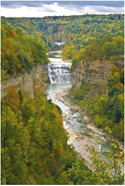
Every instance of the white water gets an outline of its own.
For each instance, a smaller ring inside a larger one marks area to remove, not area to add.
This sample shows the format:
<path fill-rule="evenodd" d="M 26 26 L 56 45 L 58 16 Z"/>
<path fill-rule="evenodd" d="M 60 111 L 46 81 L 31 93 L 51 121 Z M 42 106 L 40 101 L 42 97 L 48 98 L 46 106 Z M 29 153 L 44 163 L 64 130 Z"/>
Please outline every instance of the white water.
<path fill-rule="evenodd" d="M 110 143 L 104 136 L 92 131 L 91 129 L 87 128 L 87 125 L 83 122 L 82 121 L 79 113 L 75 111 L 71 110 L 72 105 L 66 103 L 64 99 L 64 97 L 68 92 L 68 91 L 71 87 L 72 86 L 70 80 L 70 73 L 69 69 L 71 65 L 71 64 L 64 61 L 60 58 L 50 58 L 51 63 L 48 66 L 49 74 L 49 78 L 51 83 L 48 87 L 47 94 L 48 99 L 51 99 L 53 103 L 57 105 L 61 108 L 62 112 L 63 122 L 64 127 L 67 131 L 69 133 L 69 137 L 68 144 L 72 145 L 79 154 L 85 159 L 86 163 L 89 168 L 92 168 L 92 164 L 90 158 L 90 154 L 89 149 L 90 149 L 94 148 L 96 152 L 100 153 L 104 160 L 107 162 L 106 151 L 111 151 L 109 152 L 113 153 L 113 149 L 110 145 Z M 95 139 L 98 138 L 99 140 Z"/>
<path fill-rule="evenodd" d="M 56 45 L 60 46 L 65 44 L 65 42 L 55 42 Z"/>
<path fill-rule="evenodd" d="M 48 69 L 49 79 L 51 84 L 59 84 L 70 83 L 71 79 L 70 81 L 70 69 L 71 63 L 68 63 L 61 60 L 63 59 L 59 58 L 50 58 L 48 59 L 52 62 L 49 64 L 48 65 Z"/>

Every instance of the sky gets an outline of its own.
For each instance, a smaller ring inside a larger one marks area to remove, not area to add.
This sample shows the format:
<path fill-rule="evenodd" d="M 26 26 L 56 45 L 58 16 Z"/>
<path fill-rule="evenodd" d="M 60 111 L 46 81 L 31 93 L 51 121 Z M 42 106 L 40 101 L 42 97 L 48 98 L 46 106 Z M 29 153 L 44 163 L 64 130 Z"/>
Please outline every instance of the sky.
<path fill-rule="evenodd" d="M 7 1 L 3 0 L 5 1 L 1 1 L 1 16 L 10 17 L 36 17 L 55 16 L 65 16 L 74 15 L 93 14 L 109 14 L 120 13 L 124 13 L 124 2 L 122 1 L 16 1 L 18 0 L 12 1 Z"/>

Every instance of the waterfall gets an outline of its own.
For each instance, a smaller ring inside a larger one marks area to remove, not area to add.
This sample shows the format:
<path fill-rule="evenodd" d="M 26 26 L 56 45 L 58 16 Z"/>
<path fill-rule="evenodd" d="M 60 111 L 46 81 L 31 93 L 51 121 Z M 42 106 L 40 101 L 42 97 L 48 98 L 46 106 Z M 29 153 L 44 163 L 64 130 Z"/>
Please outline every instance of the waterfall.
<path fill-rule="evenodd" d="M 48 64 L 48 71 L 49 79 L 51 84 L 57 84 L 70 83 L 70 65 L 72 64 L 68 63 L 64 63 L 59 61 L 59 62 L 52 63 Z"/>

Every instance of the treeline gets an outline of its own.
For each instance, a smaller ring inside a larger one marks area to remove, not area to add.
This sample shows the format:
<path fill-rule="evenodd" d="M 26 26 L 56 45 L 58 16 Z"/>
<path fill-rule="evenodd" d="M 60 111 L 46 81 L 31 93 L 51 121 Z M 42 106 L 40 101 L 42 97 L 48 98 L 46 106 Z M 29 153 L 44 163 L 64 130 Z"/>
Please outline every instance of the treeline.
<path fill-rule="evenodd" d="M 30 72 L 33 67 L 35 64 L 36 63 L 42 63 L 40 64 L 48 63 L 48 58 L 46 54 L 47 51 L 46 50 L 45 45 L 41 38 L 37 38 L 37 39 L 32 35 L 27 34 L 25 31 L 18 27 L 19 28 L 14 28 L 7 22 L 3 20 L 2 19 L 1 32 L 1 41 L 2 47 L 1 51 L 2 71 L 2 80 L 6 79 L 11 75 L 16 75 L 14 74 L 25 72 L 25 71 Z"/>
<path fill-rule="evenodd" d="M 35 38 L 41 37 L 42 39 L 46 44 L 49 50 L 58 50 L 58 48 L 55 44 L 54 42 L 57 41 L 65 41 L 66 44 L 70 45 L 70 42 L 71 43 L 76 46 L 77 50 L 86 46 L 87 45 L 91 44 L 92 41 L 98 38 L 99 39 L 106 37 L 112 37 L 121 35 L 122 37 L 124 34 L 124 29 L 123 31 L 124 23 L 124 15 L 120 14 L 106 15 L 89 15 L 85 14 L 87 15 L 75 16 L 58 16 L 39 18 L 6 18 L 2 17 L 3 20 L 8 22 L 12 24 L 15 28 L 20 27 L 24 30 L 30 34 L 34 34 Z"/>
<path fill-rule="evenodd" d="M 67 133 L 63 127 L 61 113 L 60 109 L 55 105 L 51 103 L 51 100 L 47 100 L 45 95 L 39 90 L 37 91 L 37 95 L 34 99 L 28 98 L 23 95 L 21 91 L 17 92 L 15 88 L 11 86 L 12 87 L 8 87 L 8 93 L 2 100 L 2 138 L 1 144 L 2 162 L 2 185 L 27 185 L 31 184 L 44 185 L 42 184 L 49 185 L 68 185 L 74 185 L 113 184 L 123 184 L 123 177 L 120 172 L 116 175 L 111 174 L 111 170 L 113 169 L 113 165 L 109 167 L 99 158 L 97 154 L 92 159 L 95 167 L 94 171 L 92 171 L 86 167 L 83 160 L 77 157 L 76 153 L 74 151 L 67 143 Z M 112 157 L 115 155 L 113 153 Z"/>
<path fill-rule="evenodd" d="M 114 15 L 91 15 L 79 16 L 73 20 L 68 22 L 71 24 L 67 24 L 64 28 L 65 41 L 66 41 L 65 45 L 63 49 L 63 54 L 64 58 L 67 58 L 72 60 L 74 65 L 79 62 L 83 62 L 86 60 L 107 59 L 118 56 L 123 56 L 124 52 L 124 40 L 123 19 L 123 15 L 119 15 L 118 14 Z"/>
<path fill-rule="evenodd" d="M 67 45 L 70 41 L 71 42 L 77 47 L 77 49 L 85 47 L 87 45 L 91 44 L 92 41 L 97 38 L 99 39 L 107 37 L 114 37 L 120 35 L 124 35 L 123 27 L 124 23 L 124 15 L 115 14 L 111 15 L 85 15 L 76 17 L 74 20 L 68 22 L 71 23 L 66 25 L 65 30 L 66 43 Z"/>
<path fill-rule="evenodd" d="M 117 57 L 122 57 L 123 59 L 124 51 L 124 38 L 121 36 L 117 36 L 112 38 L 108 37 L 101 39 L 96 39 L 91 42 L 91 44 L 86 46 L 79 49 L 75 48 L 77 47 L 71 43 L 70 45 L 65 45 L 65 47 L 63 49 L 63 53 L 64 57 L 72 60 L 73 62 L 73 66 L 80 62 L 88 61 L 97 60 L 108 59 L 112 59 L 112 60 L 116 58 Z"/>

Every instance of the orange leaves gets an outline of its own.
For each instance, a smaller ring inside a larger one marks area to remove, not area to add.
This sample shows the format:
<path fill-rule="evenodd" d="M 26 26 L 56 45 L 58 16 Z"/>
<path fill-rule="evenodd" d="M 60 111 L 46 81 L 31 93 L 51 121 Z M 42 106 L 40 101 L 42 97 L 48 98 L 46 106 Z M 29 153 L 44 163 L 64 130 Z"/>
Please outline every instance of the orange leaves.
<path fill-rule="evenodd" d="M 20 100 L 19 99 L 17 90 L 13 87 L 15 86 L 9 86 L 7 89 L 7 93 L 8 93 L 6 97 L 6 103 L 10 106 L 11 106 L 16 112 L 19 107 L 20 105 Z"/>
<path fill-rule="evenodd" d="M 17 37 L 16 31 L 12 29 L 10 31 L 10 36 L 15 37 Z"/>
<path fill-rule="evenodd" d="M 94 45 L 91 45 L 90 49 L 92 53 L 94 50 Z"/>
<path fill-rule="evenodd" d="M 41 37 L 39 35 L 38 39 L 39 41 L 43 41 Z"/>
<path fill-rule="evenodd" d="M 76 38 L 76 34 L 74 33 L 72 35 L 74 40 Z"/>

